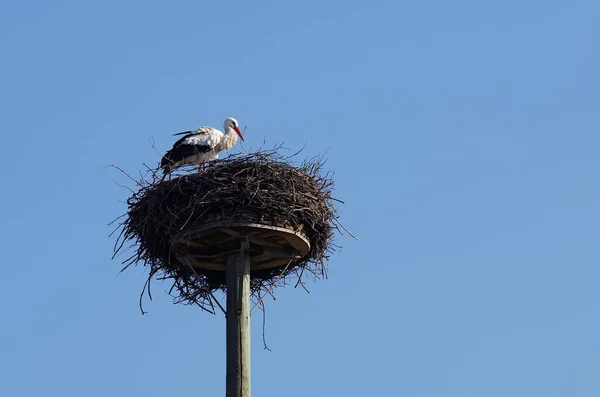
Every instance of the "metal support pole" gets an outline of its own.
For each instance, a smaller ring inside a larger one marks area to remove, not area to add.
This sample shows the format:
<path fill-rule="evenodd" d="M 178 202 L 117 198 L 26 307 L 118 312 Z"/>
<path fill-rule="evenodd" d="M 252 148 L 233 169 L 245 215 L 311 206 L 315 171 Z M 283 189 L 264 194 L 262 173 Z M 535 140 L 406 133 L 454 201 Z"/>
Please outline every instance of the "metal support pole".
<path fill-rule="evenodd" d="M 251 384 L 250 379 L 250 265 L 249 246 L 247 238 L 243 237 L 240 253 L 228 255 L 226 272 L 227 292 L 226 348 L 227 352 L 226 397 L 250 397 Z"/>

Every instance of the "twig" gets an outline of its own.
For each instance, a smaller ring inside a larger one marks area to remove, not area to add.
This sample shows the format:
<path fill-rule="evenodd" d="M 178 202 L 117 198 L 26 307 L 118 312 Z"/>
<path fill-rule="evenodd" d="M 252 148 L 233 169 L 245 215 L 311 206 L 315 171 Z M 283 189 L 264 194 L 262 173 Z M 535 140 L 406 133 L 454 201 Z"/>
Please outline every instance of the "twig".
<path fill-rule="evenodd" d="M 348 230 L 339 220 L 340 219 L 334 218 L 334 222 L 335 222 L 340 226 L 352 237 L 356 240 L 358 241 L 359 239 Z"/>
<path fill-rule="evenodd" d="M 225 315 L 226 317 L 227 313 L 225 309 L 220 303 L 217 298 L 216 298 L 212 292 L 212 291 L 209 290 L 209 293 L 212 298 Z"/>
<path fill-rule="evenodd" d="M 278 278 L 278 280 L 285 276 L 285 273 L 288 268 L 294 259 L 290 259 L 288 263 L 285 267 L 281 272 Z M 251 308 L 250 312 L 252 312 L 256 306 L 263 303 L 262 301 L 264 300 L 259 295 L 257 303 Z M 272 290 L 276 284 L 276 281 L 275 281 L 271 283 L 270 287 L 265 294 L 269 294 Z"/>
<path fill-rule="evenodd" d="M 261 305 L 262 310 L 261 310 L 263 315 L 262 318 L 263 318 L 262 323 L 262 338 L 264 349 L 269 351 L 270 353 L 271 351 L 271 350 L 267 345 L 265 336 L 266 324 L 266 308 L 265 310 L 264 302 L 262 302 Z"/>

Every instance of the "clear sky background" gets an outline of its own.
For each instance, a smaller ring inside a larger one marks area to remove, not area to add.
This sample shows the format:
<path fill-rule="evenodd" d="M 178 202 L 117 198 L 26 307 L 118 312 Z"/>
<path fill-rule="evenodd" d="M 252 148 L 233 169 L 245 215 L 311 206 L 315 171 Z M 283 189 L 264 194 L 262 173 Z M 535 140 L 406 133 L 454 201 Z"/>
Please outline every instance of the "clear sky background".
<path fill-rule="evenodd" d="M 311 1 L 293 2 L 108 1 L 96 2 L 66 1 L 3 2 L 0 8 L 0 126 L 3 157 L 0 178 L 2 273 L 0 280 L 0 394 L 4 396 L 220 396 L 225 390 L 225 320 L 191 307 L 172 305 L 166 284 L 154 283 L 154 300 L 144 302 L 149 314 L 141 316 L 137 299 L 146 277 L 141 267 L 119 275 L 120 262 L 110 260 L 113 242 L 107 223 L 125 211 L 128 192 L 112 182 L 126 182 L 115 170 L 95 171 L 107 164 L 117 164 L 132 173 L 159 159 L 148 140 L 164 151 L 173 144 L 172 133 L 204 125 L 221 126 L 224 117 L 235 116 L 246 129 L 245 150 L 282 141 L 293 151 L 306 144 L 305 157 L 327 152 L 328 168 L 335 172 L 342 220 L 360 239 L 359 243 L 344 235 L 336 240 L 344 249 L 330 259 L 330 279 L 309 284 L 310 295 L 300 289 L 276 289 L 277 300 L 267 302 L 266 338 L 272 353 L 262 350 L 260 315 L 253 316 L 253 392 L 255 396 L 546 396 L 600 396 L 600 179 L 600 6 L 597 1 Z"/>

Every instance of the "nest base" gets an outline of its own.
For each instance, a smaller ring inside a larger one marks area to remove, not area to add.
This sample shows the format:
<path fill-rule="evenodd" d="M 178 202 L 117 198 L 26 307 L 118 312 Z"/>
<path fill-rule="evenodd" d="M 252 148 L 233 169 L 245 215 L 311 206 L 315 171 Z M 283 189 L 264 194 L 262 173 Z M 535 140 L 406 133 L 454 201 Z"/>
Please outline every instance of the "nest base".
<path fill-rule="evenodd" d="M 180 233 L 172 239 L 172 251 L 179 262 L 199 269 L 225 271 L 226 267 L 227 256 L 240 250 L 240 243 L 247 237 L 249 245 L 251 264 L 251 271 L 271 269 L 287 265 L 291 260 L 304 258 L 310 250 L 310 244 L 307 238 L 301 230 L 296 230 L 282 225 L 276 226 L 256 223 L 228 221 L 223 220 L 208 223 Z"/>

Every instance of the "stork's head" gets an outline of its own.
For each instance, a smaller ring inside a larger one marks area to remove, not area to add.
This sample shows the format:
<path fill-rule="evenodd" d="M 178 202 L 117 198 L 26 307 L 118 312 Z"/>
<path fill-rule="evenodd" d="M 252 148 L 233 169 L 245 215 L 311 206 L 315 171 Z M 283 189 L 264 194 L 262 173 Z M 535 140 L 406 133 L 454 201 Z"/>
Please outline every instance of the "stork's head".
<path fill-rule="evenodd" d="M 242 140 L 244 142 L 244 138 L 238 126 L 238 124 L 237 120 L 231 117 L 229 117 L 225 120 L 224 124 L 224 128 L 227 132 L 228 127 L 234 130 Z"/>

